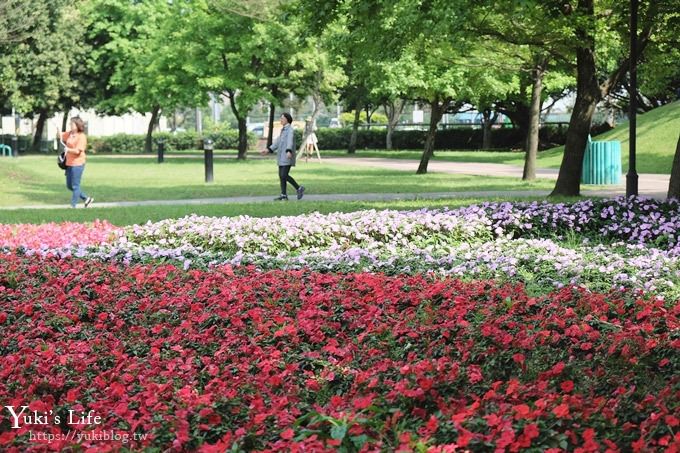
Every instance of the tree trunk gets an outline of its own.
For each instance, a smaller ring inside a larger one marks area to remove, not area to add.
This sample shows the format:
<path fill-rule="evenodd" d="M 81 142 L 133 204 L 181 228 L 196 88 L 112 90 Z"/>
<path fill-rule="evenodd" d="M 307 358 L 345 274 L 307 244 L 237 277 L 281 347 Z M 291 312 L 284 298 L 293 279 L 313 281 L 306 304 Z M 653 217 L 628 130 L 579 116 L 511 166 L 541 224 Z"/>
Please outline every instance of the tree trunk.
<path fill-rule="evenodd" d="M 353 128 L 348 149 L 348 154 L 354 154 L 356 151 L 357 140 L 359 121 L 360 123 L 361 106 L 357 105 L 355 111 L 355 116 L 353 124 Z"/>
<path fill-rule="evenodd" d="M 580 192 L 580 183 L 584 154 L 595 108 L 599 100 L 599 89 L 593 90 L 593 82 L 578 83 L 576 100 L 567 131 L 565 149 L 556 184 L 551 196 L 559 195 L 566 196 L 578 196 Z M 595 64 L 584 65 L 579 63 L 578 79 L 582 80 L 587 77 L 591 79 L 597 85 L 595 77 Z M 578 59 L 584 58 L 585 52 L 580 51 Z"/>
<path fill-rule="evenodd" d="M 67 128 L 68 120 L 68 110 L 63 113 L 62 122 L 62 132 L 65 132 Z"/>
<path fill-rule="evenodd" d="M 323 101 L 322 100 L 321 95 L 319 91 L 315 91 L 312 93 L 312 97 L 314 104 L 314 106 L 311 117 L 311 121 L 307 122 L 304 129 L 301 142 L 298 148 L 298 152 L 301 154 L 305 150 L 306 141 L 309 135 L 316 130 L 316 121 Z"/>
<path fill-rule="evenodd" d="M 563 157 L 555 187 L 550 196 L 578 196 L 580 192 L 580 182 L 585 149 L 596 105 L 601 98 L 601 92 L 597 78 L 595 58 L 595 45 L 594 28 L 585 28 L 577 31 L 576 36 L 579 46 L 576 50 L 577 62 L 577 95 L 567 131 L 565 148 Z M 593 0 L 585 0 L 580 2 L 578 8 L 582 10 L 584 16 L 592 17 L 594 13 Z"/>
<path fill-rule="evenodd" d="M 245 160 L 248 148 L 248 135 L 246 117 L 238 117 L 238 128 L 239 134 L 238 149 L 238 153 L 237 160 Z"/>
<path fill-rule="evenodd" d="M 671 172 L 671 175 L 667 197 L 670 199 L 673 198 L 680 200 L 680 136 L 679 136 L 677 144 Z"/>
<path fill-rule="evenodd" d="M 238 143 L 238 150 L 237 159 L 245 161 L 248 147 L 248 138 L 246 117 L 241 115 L 236 104 L 235 91 L 231 90 L 226 90 L 229 100 L 229 104 L 233 114 L 237 120 L 239 134 Z"/>
<path fill-rule="evenodd" d="M 269 118 L 268 123 L 268 127 L 267 143 L 266 145 L 268 149 L 272 144 L 273 142 L 273 132 L 275 116 L 275 105 L 272 101 L 270 104 Z"/>
<path fill-rule="evenodd" d="M 532 92 L 529 116 L 529 127 L 527 135 L 525 162 L 522 180 L 536 180 L 536 162 L 539 143 L 540 120 L 541 106 L 541 98 L 543 87 L 543 80 L 545 68 L 545 59 L 532 70 Z"/>
<path fill-rule="evenodd" d="M 158 121 L 160 110 L 160 106 L 154 106 L 152 112 L 152 116 L 150 121 L 148 127 L 145 143 L 145 147 L 144 151 L 147 153 L 153 152 L 153 146 L 152 135 Z"/>
<path fill-rule="evenodd" d="M 433 154 L 437 128 L 440 121 L 444 113 L 447 109 L 451 101 L 449 98 L 440 103 L 438 97 L 430 103 L 431 111 L 431 115 L 429 127 L 425 143 L 424 151 L 416 174 L 426 174 L 429 161 Z"/>
<path fill-rule="evenodd" d="M 505 115 L 511 120 L 513 127 L 517 129 L 521 138 L 522 148 L 525 152 L 528 148 L 528 142 L 527 142 L 529 126 L 529 107 L 527 104 L 518 102 L 513 102 L 512 105 L 501 108 L 499 111 Z"/>
<path fill-rule="evenodd" d="M 575 33 L 577 64 L 577 96 L 567 132 L 564 154 L 557 181 L 551 195 L 577 196 L 580 192 L 580 181 L 585 148 L 596 105 L 602 98 L 606 97 L 625 73 L 629 66 L 629 58 L 624 59 L 621 63 L 601 85 L 598 81 L 598 75 L 594 57 L 595 53 L 594 4 L 594 0 L 581 0 L 577 7 L 583 17 L 590 18 L 591 22 L 585 22 Z M 651 2 L 647 15 L 646 24 L 641 34 L 638 35 L 638 51 L 634 58 L 639 59 L 649 41 L 653 28 L 655 18 L 658 13 L 658 2 Z"/>
<path fill-rule="evenodd" d="M 483 117 L 483 138 L 482 149 L 488 150 L 492 148 L 492 143 L 491 130 L 492 126 L 495 122 L 498 116 L 498 112 L 494 112 L 490 109 L 484 109 L 482 113 Z"/>
<path fill-rule="evenodd" d="M 388 120 L 386 138 L 386 149 L 390 150 L 393 149 L 392 136 L 395 128 L 399 121 L 402 112 L 405 105 L 405 100 L 400 99 L 395 102 L 394 101 L 390 101 L 385 105 L 385 109 L 388 115 Z"/>
<path fill-rule="evenodd" d="M 46 122 L 48 118 L 48 112 L 45 110 L 41 110 L 39 114 L 35 132 L 32 145 L 32 151 L 40 151 L 40 147 L 43 137 Z"/>
<path fill-rule="evenodd" d="M 370 106 L 368 103 L 365 107 L 366 114 L 367 120 L 367 130 L 370 130 L 371 124 L 371 119 L 372 113 L 370 110 Z"/>

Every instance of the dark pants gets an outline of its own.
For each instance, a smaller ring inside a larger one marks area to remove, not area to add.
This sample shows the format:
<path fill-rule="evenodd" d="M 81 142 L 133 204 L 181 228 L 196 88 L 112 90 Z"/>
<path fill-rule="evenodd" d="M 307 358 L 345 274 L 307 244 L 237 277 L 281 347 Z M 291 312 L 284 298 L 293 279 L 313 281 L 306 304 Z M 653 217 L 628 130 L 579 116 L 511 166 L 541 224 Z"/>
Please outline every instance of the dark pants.
<path fill-rule="evenodd" d="M 289 174 L 291 167 L 290 165 L 286 166 L 279 166 L 279 176 L 282 196 L 287 194 L 287 183 L 289 182 L 296 190 L 300 187 L 298 184 Z"/>
<path fill-rule="evenodd" d="M 84 165 L 79 166 L 71 166 L 67 167 L 65 172 L 66 176 L 66 182 L 67 188 L 73 192 L 71 202 L 71 206 L 75 207 L 79 200 L 87 200 L 87 195 L 81 191 L 80 187 L 82 175 L 84 171 Z"/>

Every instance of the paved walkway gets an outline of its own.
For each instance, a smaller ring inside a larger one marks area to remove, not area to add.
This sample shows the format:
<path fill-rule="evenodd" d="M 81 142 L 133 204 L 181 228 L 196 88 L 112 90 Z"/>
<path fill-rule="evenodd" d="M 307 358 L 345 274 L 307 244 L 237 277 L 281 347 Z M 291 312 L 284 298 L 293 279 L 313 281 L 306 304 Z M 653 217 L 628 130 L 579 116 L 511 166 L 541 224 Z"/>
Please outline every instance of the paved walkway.
<path fill-rule="evenodd" d="M 524 168 L 514 165 L 486 163 L 470 163 L 437 161 L 429 161 L 428 172 L 488 176 L 497 176 L 521 178 Z M 420 161 L 403 159 L 339 157 L 340 158 L 324 158 L 323 162 L 330 163 L 357 166 L 363 166 L 415 172 Z M 661 174 L 639 174 L 639 194 L 645 196 L 661 199 L 665 199 L 667 194 L 670 176 Z M 625 195 L 626 191 L 625 183 L 626 179 L 624 174 L 621 185 L 603 186 L 591 189 L 586 185 L 582 185 L 582 193 L 590 195 L 607 196 Z M 542 178 L 557 179 L 558 169 L 537 168 L 537 177 Z"/>

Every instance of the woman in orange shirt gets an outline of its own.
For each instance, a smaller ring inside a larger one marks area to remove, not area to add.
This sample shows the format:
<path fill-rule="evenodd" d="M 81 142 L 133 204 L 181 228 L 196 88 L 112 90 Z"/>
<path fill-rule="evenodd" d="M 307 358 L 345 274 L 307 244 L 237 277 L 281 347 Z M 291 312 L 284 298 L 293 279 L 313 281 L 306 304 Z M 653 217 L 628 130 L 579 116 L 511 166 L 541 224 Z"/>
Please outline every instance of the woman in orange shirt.
<path fill-rule="evenodd" d="M 93 198 L 86 195 L 80 188 L 81 181 L 85 166 L 86 158 L 85 152 L 87 145 L 87 139 L 84 130 L 84 121 L 79 117 L 73 117 L 70 121 L 70 131 L 61 133 L 61 139 L 66 145 L 66 184 L 68 189 L 72 191 L 71 207 L 75 208 L 79 200 L 83 200 L 86 208 L 93 202 Z"/>

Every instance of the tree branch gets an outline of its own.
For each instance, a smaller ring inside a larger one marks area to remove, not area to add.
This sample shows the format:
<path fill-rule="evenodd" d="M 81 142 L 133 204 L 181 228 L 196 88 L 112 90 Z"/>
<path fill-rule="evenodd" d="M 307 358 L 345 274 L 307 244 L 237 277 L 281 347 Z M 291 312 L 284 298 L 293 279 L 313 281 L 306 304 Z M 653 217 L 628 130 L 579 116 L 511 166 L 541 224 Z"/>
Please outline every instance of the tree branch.
<path fill-rule="evenodd" d="M 607 80 L 600 85 L 601 97 L 606 97 L 612 89 L 628 70 L 631 62 L 631 57 L 629 54 L 610 75 Z M 652 6 L 646 20 L 646 24 L 642 32 L 638 38 L 638 54 L 635 56 L 638 61 L 643 54 L 646 47 L 649 44 L 651 35 L 653 30 L 654 19 L 659 8 L 654 8 L 655 2 L 652 2 Z"/>

